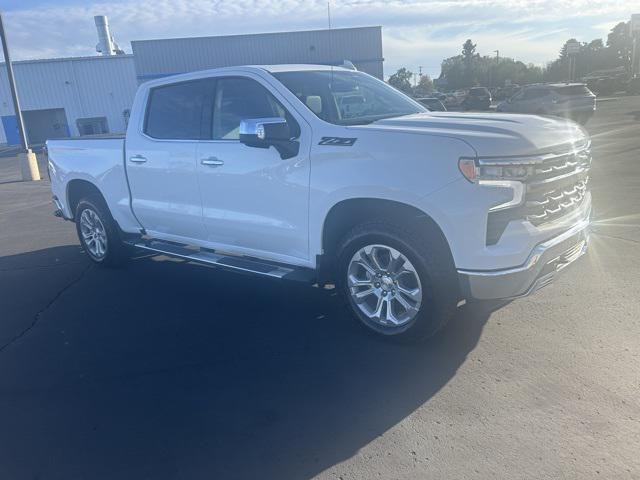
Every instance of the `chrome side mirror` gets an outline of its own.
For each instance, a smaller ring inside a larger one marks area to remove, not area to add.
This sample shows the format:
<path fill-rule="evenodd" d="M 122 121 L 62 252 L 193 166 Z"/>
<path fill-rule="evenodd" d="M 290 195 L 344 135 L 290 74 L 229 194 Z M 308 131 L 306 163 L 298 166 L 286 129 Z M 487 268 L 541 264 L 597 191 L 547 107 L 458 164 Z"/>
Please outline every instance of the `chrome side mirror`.
<path fill-rule="evenodd" d="M 264 146 L 264 144 L 274 140 L 290 140 L 290 135 L 289 126 L 284 118 L 276 117 L 270 117 L 266 118 L 246 119 L 240 121 L 239 134 L 240 142 L 252 146 Z"/>
<path fill-rule="evenodd" d="M 268 117 L 266 118 L 244 119 L 240 121 L 239 134 L 239 142 L 250 147 L 261 148 L 268 148 L 273 145 L 284 160 L 285 159 L 298 155 L 299 143 L 291 138 L 291 129 L 285 118 L 277 117 Z"/>

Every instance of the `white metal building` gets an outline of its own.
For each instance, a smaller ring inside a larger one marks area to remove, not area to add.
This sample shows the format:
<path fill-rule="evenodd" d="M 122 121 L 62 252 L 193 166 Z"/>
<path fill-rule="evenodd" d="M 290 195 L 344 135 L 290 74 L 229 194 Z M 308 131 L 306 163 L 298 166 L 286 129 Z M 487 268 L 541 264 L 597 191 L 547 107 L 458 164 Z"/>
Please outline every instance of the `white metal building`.
<path fill-rule="evenodd" d="M 382 79 L 383 71 L 382 35 L 380 26 L 362 27 L 272 33 L 145 40 L 131 42 L 135 59 L 137 79 L 141 82 L 168 75 L 206 69 L 240 65 L 303 64 L 341 65 L 346 60 L 350 61 L 360 70 Z"/>
<path fill-rule="evenodd" d="M 96 48 L 102 55 L 89 57 L 65 58 L 13 62 L 16 82 L 29 143 L 34 146 L 42 144 L 48 139 L 74 136 L 125 132 L 129 112 L 138 84 L 150 79 L 173 74 L 232 65 L 297 63 L 339 65 L 348 60 L 358 68 L 379 78 L 383 78 L 383 65 L 381 27 L 365 27 L 291 32 L 136 41 L 132 42 L 133 55 L 125 55 L 115 42 L 110 32 L 107 17 L 95 16 L 99 42 Z M 20 141 L 4 62 L 0 64 L 0 144 L 18 145 Z"/>
<path fill-rule="evenodd" d="M 137 86 L 133 55 L 106 55 L 102 56 L 25 61 L 13 62 L 14 72 L 24 118 L 30 143 L 35 145 L 43 143 L 47 138 L 58 138 L 88 134 L 123 132 L 126 128 L 126 120 Z M 19 144 L 16 120 L 6 73 L 6 67 L 3 62 L 0 66 L 0 144 Z"/>

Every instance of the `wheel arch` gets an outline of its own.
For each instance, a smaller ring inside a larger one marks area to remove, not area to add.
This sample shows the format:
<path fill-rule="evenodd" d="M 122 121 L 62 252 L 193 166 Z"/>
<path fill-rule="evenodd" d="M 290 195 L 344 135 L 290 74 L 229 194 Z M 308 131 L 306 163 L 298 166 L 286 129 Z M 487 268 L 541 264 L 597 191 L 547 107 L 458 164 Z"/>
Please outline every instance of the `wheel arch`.
<path fill-rule="evenodd" d="M 66 196 L 68 208 L 72 219 L 74 218 L 77 206 L 81 199 L 88 197 L 96 198 L 97 200 L 102 202 L 109 212 L 109 209 L 105 197 L 97 186 L 93 183 L 87 180 L 81 179 L 73 179 L 68 182 L 66 189 Z"/>
<path fill-rule="evenodd" d="M 402 202 L 386 199 L 364 197 L 345 199 L 332 206 L 325 217 L 322 228 L 321 240 L 322 254 L 318 260 L 318 266 L 321 278 L 331 277 L 333 271 L 337 248 L 341 238 L 354 226 L 365 221 L 379 218 L 390 219 L 404 225 L 411 225 L 418 229 L 424 236 L 432 241 L 440 242 L 446 249 L 453 264 L 453 258 L 450 246 L 443 231 L 436 221 L 427 213 L 414 206 Z"/>

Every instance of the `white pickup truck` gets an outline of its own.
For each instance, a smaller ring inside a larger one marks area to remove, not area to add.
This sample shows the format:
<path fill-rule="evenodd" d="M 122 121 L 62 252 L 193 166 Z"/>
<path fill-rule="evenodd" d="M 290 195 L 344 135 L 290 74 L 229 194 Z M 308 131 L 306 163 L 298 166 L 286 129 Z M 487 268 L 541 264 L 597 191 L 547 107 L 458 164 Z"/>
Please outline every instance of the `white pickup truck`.
<path fill-rule="evenodd" d="M 132 246 L 257 275 L 337 285 L 357 320 L 380 335 L 425 339 L 444 325 L 461 300 L 511 298 L 529 294 L 549 282 L 557 272 L 586 252 L 591 205 L 587 182 L 591 159 L 589 137 L 579 125 L 567 120 L 530 115 L 429 112 L 422 105 L 371 76 L 344 68 L 304 65 L 229 67 L 164 78 L 143 84 L 136 95 L 125 137 L 47 141 L 52 192 L 57 215 L 75 222 L 81 244 L 92 261 L 110 266 L 123 262 Z"/>

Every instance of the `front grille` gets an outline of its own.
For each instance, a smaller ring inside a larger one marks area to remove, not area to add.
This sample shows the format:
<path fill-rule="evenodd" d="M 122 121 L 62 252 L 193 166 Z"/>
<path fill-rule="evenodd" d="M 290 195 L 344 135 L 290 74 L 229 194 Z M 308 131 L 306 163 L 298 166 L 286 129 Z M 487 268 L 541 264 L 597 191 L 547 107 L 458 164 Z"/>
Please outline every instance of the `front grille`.
<path fill-rule="evenodd" d="M 588 180 L 588 173 L 591 163 L 591 155 L 588 147 L 584 149 L 566 154 L 553 156 L 534 167 L 533 175 L 528 178 L 523 212 L 523 216 L 533 224 L 538 226 L 558 219 L 578 208 L 586 196 Z"/>
<path fill-rule="evenodd" d="M 537 226 L 553 221 L 571 212 L 580 206 L 587 192 L 587 187 L 588 177 L 585 177 L 574 184 L 564 187 L 560 187 L 549 190 L 535 191 L 527 192 L 527 199 L 525 205 L 525 218 L 533 224 Z"/>
<path fill-rule="evenodd" d="M 486 245 L 495 245 L 511 220 L 526 219 L 537 227 L 557 220 L 579 208 L 586 196 L 588 189 L 588 174 L 591 164 L 590 149 L 586 146 L 581 149 L 567 153 L 546 155 L 543 161 L 534 165 L 531 172 L 526 181 L 526 191 L 523 205 L 514 208 L 488 213 Z"/>

